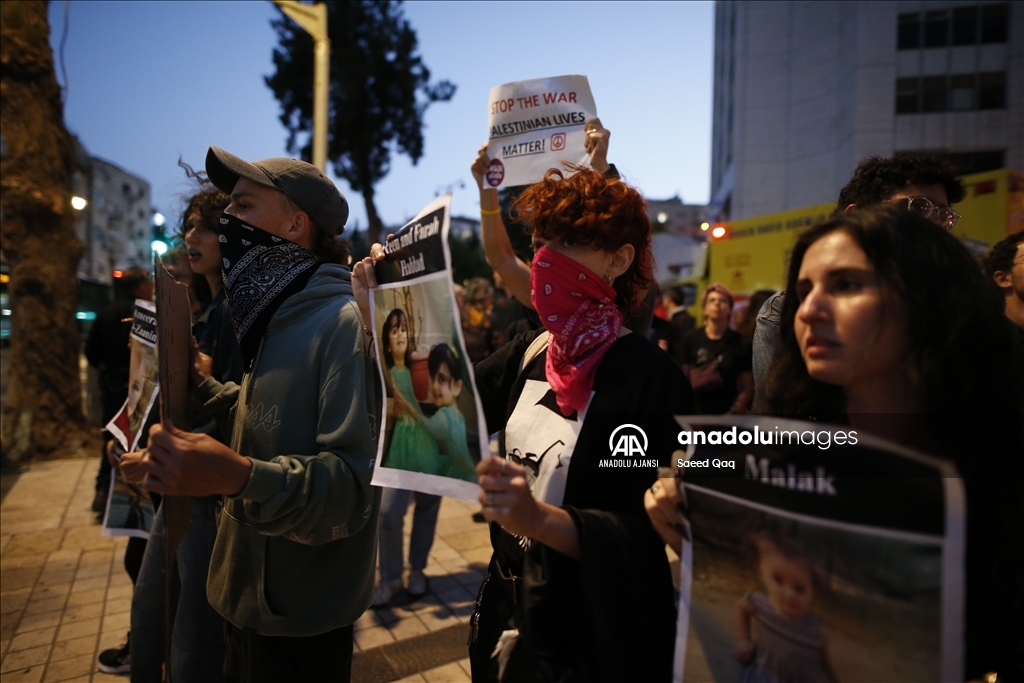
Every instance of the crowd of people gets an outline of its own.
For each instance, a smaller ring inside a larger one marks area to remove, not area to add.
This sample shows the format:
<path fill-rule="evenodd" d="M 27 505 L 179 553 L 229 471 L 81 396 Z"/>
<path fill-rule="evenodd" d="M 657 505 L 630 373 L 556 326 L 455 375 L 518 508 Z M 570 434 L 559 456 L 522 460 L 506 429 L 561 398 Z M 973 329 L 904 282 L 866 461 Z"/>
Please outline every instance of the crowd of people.
<path fill-rule="evenodd" d="M 744 310 L 736 311 L 736 294 L 717 282 L 702 289 L 696 320 L 680 287 L 658 291 L 645 200 L 607 161 L 610 133 L 594 118 L 584 125 L 591 165 L 553 169 L 503 205 L 484 179 L 490 162 L 484 145 L 470 167 L 479 188 L 482 244 L 499 290 L 486 278 L 464 282 L 460 317 L 481 406 L 498 452 L 475 463 L 464 450 L 465 420 L 455 403 L 466 381 L 454 351 L 442 343 L 429 352 L 429 381 L 437 412 L 424 414 L 413 386 L 409 321 L 398 307 L 372 330 L 369 309 L 381 244 L 351 266 L 342 233 L 349 212 L 345 198 L 317 168 L 300 161 L 276 158 L 250 163 L 213 146 L 180 220 L 185 259 L 176 266 L 198 303 L 194 315 L 192 432 L 155 423 L 143 450 L 109 454 L 126 479 L 160 496 L 191 496 L 192 522 L 167 573 L 164 515 L 158 513 L 149 544 L 130 544 L 126 564 L 135 584 L 129 645 L 101 654 L 101 669 L 158 682 L 165 666 L 174 681 L 350 680 L 354 621 L 370 606 L 387 605 L 402 589 L 415 598 L 429 590 L 424 571 L 437 524 L 439 496 L 370 486 L 384 412 L 391 405 L 395 426 L 386 443 L 384 465 L 426 472 L 417 462 L 450 463 L 439 475 L 475 481 L 494 551 L 471 618 L 468 649 L 474 681 L 668 681 L 672 676 L 677 601 L 666 545 L 678 551 L 692 535 L 683 481 L 634 467 L 610 476 L 597 465 L 608 453 L 609 425 L 629 422 L 659 435 L 677 414 L 759 414 L 846 425 L 951 462 L 965 482 L 967 526 L 964 681 L 996 672 L 1007 682 L 1024 677 L 1024 581 L 1024 496 L 1024 232 L 1010 235 L 980 265 L 951 233 L 965 188 L 949 166 L 934 157 L 911 155 L 866 159 L 841 191 L 834 216 L 802 233 L 793 250 L 784 292 L 754 292 Z M 774 681 L 765 628 L 785 629 L 810 609 L 810 571 L 784 540 L 760 538 L 757 563 L 764 589 L 737 606 L 740 643 L 736 659 Z M 114 411 L 128 380 L 92 340 L 89 359 L 104 370 Z M 804 612 L 784 605 L 771 584 L 774 570 L 805 586 Z M 533 253 L 516 253 L 508 236 L 514 222 L 531 236 Z M 404 515 L 415 504 L 406 583 L 402 544 Z M 128 315 L 122 302 L 94 328 L 97 335 Z M 666 460 L 674 446 L 654 436 L 649 451 Z M 836 680 L 825 660 L 805 680 Z M 944 428 L 953 418 L 966 425 L 961 437 Z M 387 396 L 381 396 L 378 369 L 386 368 Z M 168 619 L 167 582 L 178 606 Z M 144 276 L 130 294 L 145 299 Z"/>

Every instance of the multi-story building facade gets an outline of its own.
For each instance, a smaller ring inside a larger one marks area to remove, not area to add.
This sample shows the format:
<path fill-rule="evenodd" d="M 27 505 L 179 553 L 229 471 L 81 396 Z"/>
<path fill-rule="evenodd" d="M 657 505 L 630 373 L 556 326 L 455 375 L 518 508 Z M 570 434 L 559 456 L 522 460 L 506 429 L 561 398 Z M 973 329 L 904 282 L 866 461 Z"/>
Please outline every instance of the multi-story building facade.
<path fill-rule="evenodd" d="M 956 0 L 915 0 L 834 2 L 721 0 L 716 5 L 711 217 L 737 219 L 833 201 L 860 161 L 870 155 L 888 156 L 896 152 L 924 151 L 948 157 L 963 174 L 1005 167 L 1024 170 L 1024 3 Z"/>
<path fill-rule="evenodd" d="M 83 255 L 78 268 L 78 276 L 82 281 L 106 285 L 112 284 L 114 271 L 122 271 L 133 266 L 151 267 L 152 215 L 149 183 L 108 161 L 87 154 L 82 148 L 78 147 L 78 162 L 73 177 L 73 192 L 87 202 L 77 213 L 75 227 L 83 246 Z"/>

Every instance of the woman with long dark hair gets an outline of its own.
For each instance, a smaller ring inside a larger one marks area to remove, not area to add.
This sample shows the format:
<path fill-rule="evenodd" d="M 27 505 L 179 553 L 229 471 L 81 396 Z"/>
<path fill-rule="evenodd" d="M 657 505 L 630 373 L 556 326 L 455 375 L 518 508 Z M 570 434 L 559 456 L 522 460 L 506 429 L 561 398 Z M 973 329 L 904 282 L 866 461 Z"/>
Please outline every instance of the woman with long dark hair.
<path fill-rule="evenodd" d="M 1024 673 L 1021 644 L 1024 640 L 1024 583 L 1020 569 L 1024 562 L 1022 396 L 1024 384 L 1020 358 L 998 302 L 969 253 L 955 237 L 923 217 L 890 207 L 851 211 L 809 229 L 795 244 L 787 278 L 787 296 L 782 310 L 781 335 L 767 389 L 769 412 L 779 416 L 844 424 L 955 463 L 965 483 L 967 519 L 966 586 L 966 677 L 976 679 L 993 670 L 1014 681 Z M 663 539 L 680 547 L 679 486 L 658 486 L 644 494 L 648 513 Z"/>
<path fill-rule="evenodd" d="M 179 596 L 171 636 L 170 662 L 164 662 L 165 646 L 164 583 L 166 579 L 163 537 L 166 523 L 162 511 L 157 516 L 138 587 L 133 597 L 131 675 L 137 681 L 158 680 L 165 666 L 175 680 L 201 680 L 215 682 L 223 679 L 224 639 L 224 620 L 207 601 L 206 587 L 220 508 L 221 496 L 191 498 L 191 522 L 178 546 L 176 557 Z M 188 169 L 188 175 L 200 184 L 200 190 L 189 197 L 181 216 L 181 234 L 192 272 L 190 295 L 196 296 L 199 304 L 192 330 L 199 351 L 209 357 L 211 376 L 220 382 L 240 382 L 243 372 L 241 352 L 234 330 L 224 288 L 220 244 L 217 228 L 220 215 L 230 202 L 228 195 L 208 185 L 204 176 Z M 192 399 L 192 431 L 208 434 L 222 442 L 229 440 L 231 425 L 213 420 L 198 400 Z"/>

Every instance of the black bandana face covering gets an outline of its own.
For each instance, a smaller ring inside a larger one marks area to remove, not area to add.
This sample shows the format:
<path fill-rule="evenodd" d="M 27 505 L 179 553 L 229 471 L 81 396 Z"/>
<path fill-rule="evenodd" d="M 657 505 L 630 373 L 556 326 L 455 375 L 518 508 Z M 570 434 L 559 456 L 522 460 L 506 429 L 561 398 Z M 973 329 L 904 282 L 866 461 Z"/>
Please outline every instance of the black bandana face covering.
<path fill-rule="evenodd" d="M 274 313 L 287 298 L 302 290 L 321 262 L 312 252 L 299 245 L 247 224 L 236 217 L 225 213 L 219 219 L 219 238 L 223 271 L 223 282 L 231 310 L 233 327 L 238 339 L 246 372 L 250 369 L 260 342 Z"/>

